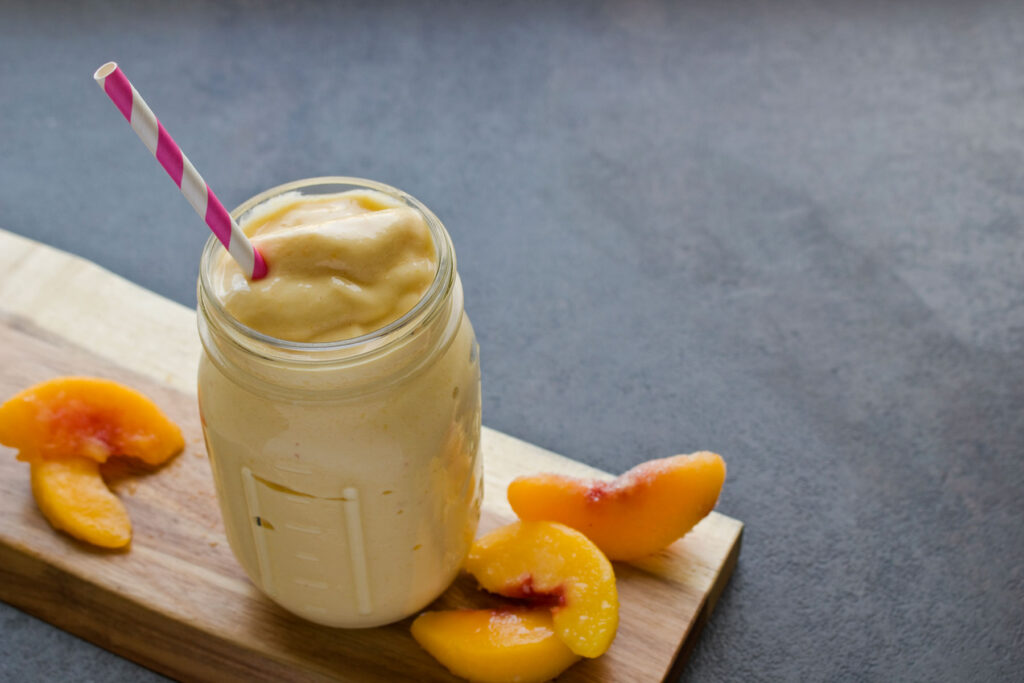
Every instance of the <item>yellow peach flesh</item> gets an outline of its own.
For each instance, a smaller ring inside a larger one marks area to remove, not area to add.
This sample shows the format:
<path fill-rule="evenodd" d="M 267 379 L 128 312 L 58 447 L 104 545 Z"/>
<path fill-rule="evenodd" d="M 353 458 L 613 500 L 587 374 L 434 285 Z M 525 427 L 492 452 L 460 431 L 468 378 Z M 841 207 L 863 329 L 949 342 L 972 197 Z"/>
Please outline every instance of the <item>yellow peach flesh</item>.
<path fill-rule="evenodd" d="M 473 544 L 465 566 L 485 590 L 503 595 L 556 605 L 552 609 L 554 631 L 575 654 L 591 658 L 599 656 L 607 650 L 615 636 L 618 622 L 618 601 L 614 575 L 610 562 L 593 543 L 582 534 L 561 524 L 550 522 L 517 522 L 487 534 Z"/>
<path fill-rule="evenodd" d="M 18 458 L 29 462 L 80 456 L 103 462 L 112 455 L 132 456 L 152 465 L 160 464 L 182 449 L 184 442 L 180 429 L 164 415 L 152 401 L 137 391 L 110 380 L 85 377 L 60 377 L 34 385 L 0 405 L 0 444 L 19 449 Z"/>
<path fill-rule="evenodd" d="M 122 503 L 106 486 L 99 471 L 99 464 L 94 460 L 84 457 L 72 457 L 59 460 L 45 460 L 31 464 L 31 484 L 34 497 L 41 512 L 53 527 L 83 541 L 106 548 L 119 548 L 127 545 L 131 539 L 131 521 Z"/>
<path fill-rule="evenodd" d="M 554 678 L 579 659 L 554 633 L 550 610 L 538 608 L 534 609 L 484 610 L 460 610 L 423 613 L 414 621 L 411 628 L 413 637 L 429 653 L 455 675 L 483 683 L 538 683 Z"/>
<path fill-rule="evenodd" d="M 719 455 L 707 451 L 645 462 L 610 482 L 579 479 L 553 473 L 517 478 L 508 487 L 508 499 L 517 516 L 526 521 L 549 520 L 559 522 L 582 532 L 612 560 L 629 560 L 648 555 L 669 545 L 689 531 L 714 508 L 725 478 L 725 463 Z"/>

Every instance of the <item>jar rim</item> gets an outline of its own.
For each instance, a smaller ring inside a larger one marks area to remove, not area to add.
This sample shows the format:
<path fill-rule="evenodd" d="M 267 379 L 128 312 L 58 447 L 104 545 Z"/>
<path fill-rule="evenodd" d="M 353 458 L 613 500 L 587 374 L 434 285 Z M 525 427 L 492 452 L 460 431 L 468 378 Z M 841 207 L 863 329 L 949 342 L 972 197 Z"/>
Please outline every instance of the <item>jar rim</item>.
<path fill-rule="evenodd" d="M 267 350 L 287 353 L 294 362 L 294 353 L 325 354 L 334 356 L 333 352 L 352 351 L 361 346 L 367 346 L 367 353 L 377 353 L 406 337 L 402 334 L 379 345 L 373 344 L 408 327 L 408 334 L 417 329 L 411 325 L 425 317 L 424 324 L 435 316 L 454 285 L 456 269 L 454 249 L 446 229 L 434 213 L 415 197 L 393 186 L 363 178 L 343 176 L 322 176 L 297 180 L 270 188 L 250 198 L 231 211 L 231 216 L 236 220 L 263 203 L 288 192 L 322 186 L 346 186 L 337 188 L 338 193 L 350 189 L 372 189 L 400 200 L 420 212 L 428 226 L 437 254 L 438 266 L 430 286 L 413 307 L 393 322 L 365 334 L 341 340 L 324 342 L 302 342 L 283 339 L 260 332 L 246 325 L 231 315 L 213 293 L 210 270 L 215 257 L 223 247 L 217 237 L 211 234 L 204 246 L 199 263 L 199 307 L 213 310 L 219 321 L 225 322 L 236 335 Z M 353 362 L 365 355 L 358 352 L 346 358 Z"/>

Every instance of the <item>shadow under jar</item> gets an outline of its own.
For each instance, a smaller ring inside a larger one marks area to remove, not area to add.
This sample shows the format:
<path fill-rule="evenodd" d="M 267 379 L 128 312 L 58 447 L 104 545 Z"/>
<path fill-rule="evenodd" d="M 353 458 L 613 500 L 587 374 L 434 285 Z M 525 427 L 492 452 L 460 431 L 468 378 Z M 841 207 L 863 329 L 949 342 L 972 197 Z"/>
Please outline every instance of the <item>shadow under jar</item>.
<path fill-rule="evenodd" d="M 479 451 L 481 416 L 478 345 L 463 306 L 463 294 L 450 239 L 442 223 L 420 202 L 395 188 L 363 179 L 332 177 L 297 181 L 271 189 L 238 206 L 231 214 L 242 226 L 258 207 L 285 194 L 320 195 L 367 189 L 385 194 L 422 214 L 435 247 L 438 267 L 431 285 L 416 305 L 392 323 L 362 336 L 326 343 L 303 343 L 273 338 L 243 325 L 226 311 L 212 285 L 213 269 L 224 251 L 214 237 L 208 241 L 202 255 L 198 288 L 198 325 L 203 348 L 198 377 L 199 408 L 226 534 L 234 554 L 255 585 L 282 607 L 308 620 L 334 627 L 363 628 L 394 622 L 419 611 L 442 593 L 456 576 L 476 532 L 483 486 Z"/>

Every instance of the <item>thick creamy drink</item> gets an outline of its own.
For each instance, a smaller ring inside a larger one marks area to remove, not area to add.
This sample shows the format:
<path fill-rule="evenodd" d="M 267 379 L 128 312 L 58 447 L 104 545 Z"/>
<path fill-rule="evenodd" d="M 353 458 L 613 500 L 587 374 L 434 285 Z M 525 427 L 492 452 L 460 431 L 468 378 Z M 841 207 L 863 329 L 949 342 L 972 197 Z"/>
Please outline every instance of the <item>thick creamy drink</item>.
<path fill-rule="evenodd" d="M 294 183 L 265 192 L 237 209 L 234 216 L 269 263 L 268 277 L 249 282 L 216 242 L 208 243 L 200 267 L 199 324 L 205 351 L 199 370 L 200 411 L 227 534 L 232 550 L 255 584 L 282 606 L 303 617 L 331 626 L 368 627 L 399 620 L 426 606 L 444 590 L 457 573 L 475 533 L 482 491 L 479 457 L 480 405 L 478 352 L 472 328 L 463 311 L 462 291 L 448 234 L 433 214 L 411 197 L 386 186 L 356 179 L 324 178 Z"/>
<path fill-rule="evenodd" d="M 425 294 L 437 272 L 437 255 L 424 215 L 397 199 L 373 190 L 351 190 L 342 193 L 310 196 L 292 192 L 272 198 L 251 211 L 243 229 L 273 268 L 265 279 L 249 281 L 238 266 L 224 251 L 217 261 L 213 277 L 214 293 L 232 317 L 253 329 L 280 339 L 302 342 L 329 342 L 354 338 L 382 328 L 410 310 Z"/>

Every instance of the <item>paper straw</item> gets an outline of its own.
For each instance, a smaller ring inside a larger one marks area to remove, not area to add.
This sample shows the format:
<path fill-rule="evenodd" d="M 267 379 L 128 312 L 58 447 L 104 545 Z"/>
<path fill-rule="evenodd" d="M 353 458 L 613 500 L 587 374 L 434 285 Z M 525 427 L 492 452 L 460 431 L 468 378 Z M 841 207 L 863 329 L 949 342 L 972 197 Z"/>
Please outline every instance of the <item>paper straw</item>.
<path fill-rule="evenodd" d="M 245 273 L 255 280 L 264 277 L 267 272 L 267 266 L 262 256 L 253 246 L 251 242 L 159 121 L 140 95 L 115 62 L 107 62 L 94 73 L 95 80 L 129 122 L 131 127 L 179 188 L 186 199 L 208 226 Z"/>

